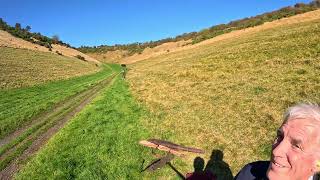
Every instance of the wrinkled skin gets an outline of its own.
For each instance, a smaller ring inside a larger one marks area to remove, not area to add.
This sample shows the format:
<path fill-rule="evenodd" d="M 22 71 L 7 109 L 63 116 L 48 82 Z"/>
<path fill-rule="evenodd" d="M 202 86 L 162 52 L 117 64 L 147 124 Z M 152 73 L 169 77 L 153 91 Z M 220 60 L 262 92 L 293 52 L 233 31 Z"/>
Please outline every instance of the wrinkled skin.
<path fill-rule="evenodd" d="M 277 179 L 286 180 L 302 180 L 307 179 L 314 174 L 318 170 L 316 164 L 319 159 L 320 161 L 319 152 L 320 148 L 319 143 L 320 131 L 319 133 L 320 125 L 309 120 L 305 119 L 290 119 L 282 125 L 278 131 L 277 136 L 272 147 L 272 152 L 270 165 L 267 174 L 268 178 L 272 180 L 279 180 Z"/>

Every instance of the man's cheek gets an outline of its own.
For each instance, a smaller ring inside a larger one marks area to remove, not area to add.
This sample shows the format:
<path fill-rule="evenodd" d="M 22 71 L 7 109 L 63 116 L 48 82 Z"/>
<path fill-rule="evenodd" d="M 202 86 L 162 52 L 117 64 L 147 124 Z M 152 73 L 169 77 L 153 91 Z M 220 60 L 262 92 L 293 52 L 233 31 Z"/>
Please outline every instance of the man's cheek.
<path fill-rule="evenodd" d="M 291 167 L 289 167 L 291 170 L 296 171 L 300 171 L 298 170 L 304 166 L 304 163 L 298 163 L 299 161 L 299 157 L 293 153 L 289 153 L 288 156 L 288 162 Z"/>

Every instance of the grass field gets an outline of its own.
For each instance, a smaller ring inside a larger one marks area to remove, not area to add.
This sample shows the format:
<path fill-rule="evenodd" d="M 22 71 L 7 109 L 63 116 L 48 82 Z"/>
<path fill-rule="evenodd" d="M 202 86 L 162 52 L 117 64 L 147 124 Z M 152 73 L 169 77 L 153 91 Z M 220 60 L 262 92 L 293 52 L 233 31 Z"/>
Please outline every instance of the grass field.
<path fill-rule="evenodd" d="M 256 160 L 269 160 L 272 139 L 275 135 L 276 129 L 281 123 L 282 113 L 289 106 L 297 102 L 306 101 L 320 102 L 320 45 L 320 19 L 317 20 L 303 23 L 286 25 L 215 42 L 184 51 L 170 53 L 145 60 L 129 66 L 128 78 L 125 82 L 119 77 L 114 80 L 112 85 L 105 88 L 102 94 L 98 97 L 50 140 L 47 145 L 35 155 L 16 176 L 17 179 L 174 179 L 178 177 L 168 166 L 153 173 L 140 173 L 142 162 L 146 161 L 144 166 L 153 159 L 151 151 L 138 145 L 138 140 L 150 138 L 157 138 L 188 146 L 201 148 L 207 151 L 202 157 L 208 162 L 213 151 L 220 150 L 224 155 L 223 159 L 230 167 L 234 176 L 243 165 Z M 193 161 L 196 155 L 190 154 L 183 158 L 177 158 L 171 163 L 183 174 L 193 171 Z M 28 104 L 38 104 L 39 98 L 35 102 L 33 95 L 26 93 L 21 89 L 17 89 L 12 98 L 17 101 L 24 96 L 18 96 L 20 91 L 32 100 Z M 79 81 L 85 84 L 80 87 L 89 86 L 102 76 L 96 75 L 87 76 L 92 78 L 92 82 L 81 76 Z M 63 90 L 56 94 L 46 91 L 49 97 L 57 97 Z M 8 99 L 0 104 L 18 104 Z M 61 84 L 56 86 L 58 90 L 67 85 Z M 72 92 L 73 86 L 62 89 Z M 16 106 L 7 112 L 14 111 Z M 109 73 L 107 70 L 99 73 Z M 10 115 L 6 115 L 5 122 Z M 1 97 L 12 96 L 8 94 Z M 50 83 L 45 87 L 51 87 Z"/>
<path fill-rule="evenodd" d="M 75 58 L 66 57 L 44 52 L 35 51 L 24 49 L 8 48 L 4 47 L 0 47 L 0 89 L 8 89 L 32 86 L 40 83 L 44 83 L 49 81 L 53 81 L 71 78 L 77 76 L 87 75 L 99 71 L 99 68 L 93 63 L 85 62 Z"/>
<path fill-rule="evenodd" d="M 164 139 L 190 146 L 200 147 L 207 151 L 204 157 L 207 161 L 213 149 L 220 149 L 224 154 L 224 161 L 229 164 L 234 175 L 238 172 L 243 165 L 249 162 L 257 160 L 265 160 L 269 158 L 271 143 L 277 128 L 281 122 L 282 114 L 287 107 L 297 102 L 306 101 L 320 102 L 320 81 L 319 77 L 320 71 L 320 19 L 314 21 L 298 24 L 284 25 L 271 29 L 220 41 L 186 51 L 172 53 L 145 60 L 129 66 L 128 79 L 130 83 L 130 88 L 136 98 L 148 108 L 156 117 L 143 119 L 143 123 L 150 131 L 151 137 Z M 187 165 L 182 165 L 177 167 L 185 172 L 192 168 L 192 158 L 184 161 Z"/>
<path fill-rule="evenodd" d="M 94 74 L 78 77 L 72 78 L 67 80 L 63 80 L 37 85 L 30 87 L 20 88 L 18 89 L 0 90 L 0 139 L 22 126 L 29 122 L 38 115 L 43 112 L 48 111 L 54 107 L 54 105 L 60 102 L 61 103 L 69 97 L 81 92 L 89 88 L 100 81 L 108 76 L 112 73 L 112 69 L 107 65 L 99 72 Z"/>
<path fill-rule="evenodd" d="M 150 152 L 137 144 L 140 139 L 149 137 L 148 132 L 141 123 L 141 119 L 147 115 L 147 112 L 136 103 L 128 89 L 128 85 L 118 77 L 114 81 L 112 86 L 105 89 L 103 93 L 89 106 L 71 121 L 57 134 L 35 158 L 30 161 L 22 171 L 18 174 L 17 179 L 23 179 L 27 178 L 34 179 L 72 179 L 76 178 L 81 179 L 136 179 L 141 177 L 140 170 L 143 158 L 148 155 L 151 157 Z"/>

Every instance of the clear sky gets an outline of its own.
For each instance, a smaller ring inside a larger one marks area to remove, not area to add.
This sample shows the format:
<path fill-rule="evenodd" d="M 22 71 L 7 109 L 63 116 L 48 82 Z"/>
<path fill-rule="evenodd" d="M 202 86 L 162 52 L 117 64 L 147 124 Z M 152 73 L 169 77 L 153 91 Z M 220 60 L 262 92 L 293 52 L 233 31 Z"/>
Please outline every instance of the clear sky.
<path fill-rule="evenodd" d="M 293 5 L 299 2 L 309 3 L 312 0 L 231 0 L 227 1 L 209 0 L 1 0 L 0 7 L 0 17 L 13 26 L 17 22 L 21 23 L 23 27 L 30 24 L 32 32 L 39 32 L 50 37 L 53 35 L 59 35 L 60 39 L 76 47 L 83 45 L 89 46 L 107 44 L 107 45 L 122 44 L 162 39 L 168 37 L 174 37 L 186 32 L 198 31 L 204 28 L 238 19 L 276 10 L 282 7 Z"/>

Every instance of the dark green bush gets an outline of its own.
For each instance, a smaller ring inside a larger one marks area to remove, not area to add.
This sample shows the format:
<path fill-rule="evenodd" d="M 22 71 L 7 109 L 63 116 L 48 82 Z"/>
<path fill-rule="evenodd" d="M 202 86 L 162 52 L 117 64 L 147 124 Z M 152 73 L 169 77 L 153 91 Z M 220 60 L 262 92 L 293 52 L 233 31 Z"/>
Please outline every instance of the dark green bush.
<path fill-rule="evenodd" d="M 80 55 L 76 55 L 75 57 L 81 60 L 86 61 L 85 57 L 84 57 Z"/>
<path fill-rule="evenodd" d="M 61 41 L 57 38 L 59 36 L 55 36 L 52 38 L 50 38 L 39 33 L 34 33 L 30 32 L 31 28 L 30 26 L 26 26 L 24 29 L 20 23 L 16 23 L 14 27 L 13 27 L 9 25 L 1 18 L 0 19 L 0 29 L 6 31 L 16 37 L 21 38 L 32 43 L 34 43 L 42 46 L 46 46 L 47 48 L 51 47 L 51 44 L 55 43 L 69 47 L 71 47 L 70 45 Z M 35 42 L 33 39 L 33 38 L 37 40 Z M 50 45 L 46 45 L 47 44 L 48 44 Z"/>

